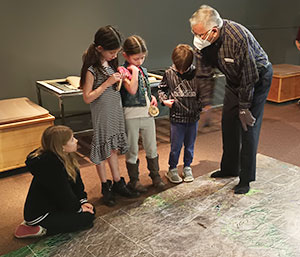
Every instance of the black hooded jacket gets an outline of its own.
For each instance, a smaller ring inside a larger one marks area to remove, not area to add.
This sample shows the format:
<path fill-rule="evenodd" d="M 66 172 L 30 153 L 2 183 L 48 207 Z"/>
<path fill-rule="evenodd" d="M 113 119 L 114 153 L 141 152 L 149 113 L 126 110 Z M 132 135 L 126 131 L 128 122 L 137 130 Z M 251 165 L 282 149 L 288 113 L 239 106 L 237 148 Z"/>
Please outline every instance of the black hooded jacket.
<path fill-rule="evenodd" d="M 175 100 L 170 111 L 170 121 L 178 123 L 193 123 L 199 120 L 201 111 L 203 107 L 210 103 L 210 98 L 212 89 L 206 87 L 206 84 L 199 84 L 197 79 L 195 67 L 192 65 L 189 70 L 182 74 L 178 72 L 172 67 L 166 70 L 162 80 L 158 87 L 158 91 L 159 99 L 162 105 L 164 100 L 171 99 Z"/>
<path fill-rule="evenodd" d="M 26 200 L 24 210 L 24 217 L 28 224 L 33 225 L 39 222 L 46 217 L 49 213 L 58 212 L 63 212 L 67 213 L 74 212 L 81 212 L 81 204 L 87 202 L 87 195 L 84 190 L 84 186 L 79 171 L 77 171 L 76 183 L 71 179 L 66 170 L 62 161 L 53 152 L 47 151 L 36 157 L 32 157 L 29 155 L 25 163 L 29 171 L 32 173 L 33 177 Z"/>

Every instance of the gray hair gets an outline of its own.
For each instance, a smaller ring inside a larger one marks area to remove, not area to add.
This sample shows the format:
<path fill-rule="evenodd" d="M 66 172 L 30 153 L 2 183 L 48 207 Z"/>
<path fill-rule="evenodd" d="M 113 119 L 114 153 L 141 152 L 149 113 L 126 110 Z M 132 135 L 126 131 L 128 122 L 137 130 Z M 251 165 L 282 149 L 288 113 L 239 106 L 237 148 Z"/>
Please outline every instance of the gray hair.
<path fill-rule="evenodd" d="M 207 29 L 212 29 L 210 28 L 217 26 L 215 27 L 221 28 L 223 24 L 223 21 L 218 12 L 213 8 L 207 5 L 201 5 L 199 9 L 195 12 L 194 13 L 190 19 L 189 19 L 191 27 L 192 27 L 197 24 L 201 24 Z"/>

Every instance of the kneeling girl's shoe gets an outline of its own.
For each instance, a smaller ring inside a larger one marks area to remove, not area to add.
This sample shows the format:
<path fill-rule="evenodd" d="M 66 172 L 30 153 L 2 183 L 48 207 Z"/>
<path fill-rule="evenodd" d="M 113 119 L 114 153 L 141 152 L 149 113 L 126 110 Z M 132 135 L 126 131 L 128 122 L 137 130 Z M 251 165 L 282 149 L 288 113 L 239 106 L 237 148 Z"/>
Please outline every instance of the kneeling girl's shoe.
<path fill-rule="evenodd" d="M 17 227 L 15 232 L 14 235 L 17 238 L 31 238 L 40 237 L 46 235 L 47 231 L 46 229 L 39 225 L 32 226 L 26 225 L 26 222 L 24 221 Z"/>

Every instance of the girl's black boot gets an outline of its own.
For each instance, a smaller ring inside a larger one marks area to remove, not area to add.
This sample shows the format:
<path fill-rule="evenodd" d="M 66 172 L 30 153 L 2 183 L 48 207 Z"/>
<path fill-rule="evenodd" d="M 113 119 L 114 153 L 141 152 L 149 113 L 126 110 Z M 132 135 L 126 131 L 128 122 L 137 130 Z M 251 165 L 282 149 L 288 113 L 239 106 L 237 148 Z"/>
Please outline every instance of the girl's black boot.
<path fill-rule="evenodd" d="M 102 184 L 102 190 L 103 200 L 104 204 L 110 207 L 116 205 L 115 199 L 114 196 L 114 192 L 112 190 L 112 182 L 111 180 L 107 180 L 107 182 L 103 183 Z"/>
<path fill-rule="evenodd" d="M 121 177 L 120 181 L 114 183 L 112 187 L 113 192 L 114 192 L 122 196 L 129 198 L 135 198 L 140 196 L 140 193 L 138 192 L 131 191 L 127 186 L 123 177 Z"/>

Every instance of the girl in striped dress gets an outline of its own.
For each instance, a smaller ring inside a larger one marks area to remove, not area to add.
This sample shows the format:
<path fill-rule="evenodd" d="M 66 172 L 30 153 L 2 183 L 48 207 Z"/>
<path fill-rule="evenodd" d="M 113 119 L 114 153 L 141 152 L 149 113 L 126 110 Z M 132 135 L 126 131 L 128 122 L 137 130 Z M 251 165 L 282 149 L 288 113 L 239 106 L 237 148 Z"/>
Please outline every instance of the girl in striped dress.
<path fill-rule="evenodd" d="M 106 26 L 101 28 L 95 33 L 94 41 L 83 56 L 83 65 L 81 71 L 81 77 L 80 84 L 83 90 L 83 98 L 86 103 L 90 104 L 93 128 L 94 132 L 92 141 L 90 158 L 92 162 L 96 164 L 97 171 L 102 184 L 102 191 L 104 203 L 109 206 L 115 205 L 114 192 L 126 197 L 134 197 L 138 194 L 130 191 L 127 187 L 123 177 L 120 176 L 118 161 L 118 150 L 122 155 L 126 152 L 128 148 L 125 130 L 124 119 L 120 94 L 116 89 L 116 85 L 121 79 L 121 74 L 117 72 L 118 61 L 117 56 L 121 48 L 121 37 L 119 32 L 112 26 Z M 106 178 L 105 160 L 107 160 L 111 171 L 114 183 Z"/>

